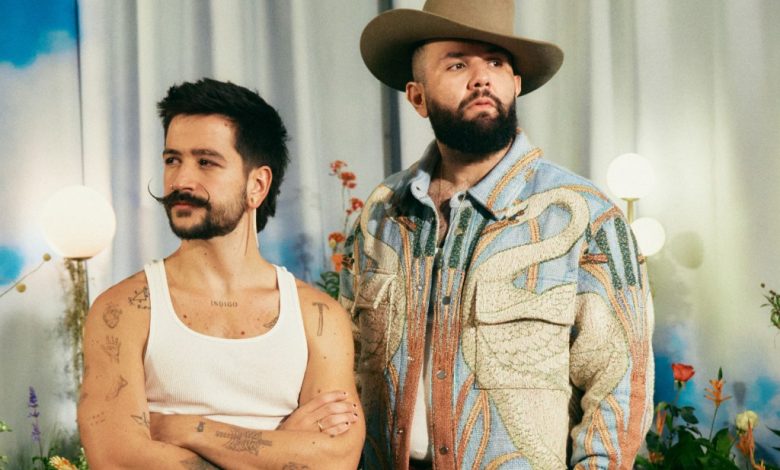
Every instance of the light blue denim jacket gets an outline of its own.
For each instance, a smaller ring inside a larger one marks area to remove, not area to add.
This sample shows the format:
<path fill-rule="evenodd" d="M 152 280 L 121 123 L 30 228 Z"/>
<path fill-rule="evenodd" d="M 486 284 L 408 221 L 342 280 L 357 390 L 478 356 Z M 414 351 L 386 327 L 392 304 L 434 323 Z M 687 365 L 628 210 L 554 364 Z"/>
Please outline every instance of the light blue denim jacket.
<path fill-rule="evenodd" d="M 352 313 L 356 326 L 356 366 L 367 423 L 367 434 L 363 457 L 365 470 L 408 468 L 411 419 L 425 356 L 426 327 L 431 324 L 431 384 L 428 421 L 435 469 L 476 468 L 630 468 L 652 418 L 653 363 L 651 347 L 652 307 L 644 260 L 619 209 L 590 182 L 540 158 L 541 153 L 519 131 L 508 153 L 480 182 L 452 199 L 449 231 L 441 248 L 437 248 L 437 216 L 428 192 L 432 172 L 440 158 L 435 141 L 417 164 L 386 179 L 370 196 L 348 241 L 341 281 L 341 303 Z"/>

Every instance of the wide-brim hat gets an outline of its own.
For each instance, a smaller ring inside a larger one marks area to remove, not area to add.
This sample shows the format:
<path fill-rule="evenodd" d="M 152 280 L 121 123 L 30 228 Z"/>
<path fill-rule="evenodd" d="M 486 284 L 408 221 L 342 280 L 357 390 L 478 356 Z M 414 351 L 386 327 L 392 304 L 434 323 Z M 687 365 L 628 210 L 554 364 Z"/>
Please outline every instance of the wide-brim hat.
<path fill-rule="evenodd" d="M 515 72 L 522 77 L 521 95 L 529 93 L 546 83 L 559 69 L 563 60 L 563 51 L 555 44 L 514 36 L 514 0 L 427 0 L 422 10 L 402 9 L 389 10 L 376 17 L 364 28 L 360 43 L 361 54 L 364 62 L 374 76 L 390 87 L 405 92 L 407 82 L 412 81 L 412 55 L 416 47 L 430 40 L 466 40 L 479 41 L 499 46 L 512 54 Z"/>

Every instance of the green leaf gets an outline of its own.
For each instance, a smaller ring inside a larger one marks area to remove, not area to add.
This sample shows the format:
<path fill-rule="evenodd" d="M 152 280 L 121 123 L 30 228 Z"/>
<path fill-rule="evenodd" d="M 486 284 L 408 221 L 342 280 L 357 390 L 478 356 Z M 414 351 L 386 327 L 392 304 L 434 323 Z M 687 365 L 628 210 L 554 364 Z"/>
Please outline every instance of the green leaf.
<path fill-rule="evenodd" d="M 651 431 L 646 436 L 646 441 L 647 447 L 649 451 L 654 451 L 656 452 L 661 450 L 662 446 L 662 441 L 660 437 L 656 433 Z"/>
<path fill-rule="evenodd" d="M 695 415 L 695 411 L 693 407 L 688 406 L 682 408 L 680 415 L 682 419 L 686 422 L 690 424 L 698 424 L 699 422 Z"/>
<path fill-rule="evenodd" d="M 339 286 L 340 278 L 339 274 L 334 271 L 325 271 L 320 274 L 321 280 L 316 283 L 319 288 L 338 301 L 339 292 L 340 284 Z"/>
<path fill-rule="evenodd" d="M 767 427 L 770 431 L 774 433 L 775 435 L 780 436 L 780 430 Z"/>
<path fill-rule="evenodd" d="M 721 456 L 728 457 L 730 453 L 731 447 L 733 442 L 729 434 L 729 428 L 723 428 L 716 433 L 712 440 L 713 449 L 716 454 Z"/>
<path fill-rule="evenodd" d="M 722 371 L 722 367 L 720 367 L 718 373 L 718 380 L 722 380 L 723 375 Z"/>

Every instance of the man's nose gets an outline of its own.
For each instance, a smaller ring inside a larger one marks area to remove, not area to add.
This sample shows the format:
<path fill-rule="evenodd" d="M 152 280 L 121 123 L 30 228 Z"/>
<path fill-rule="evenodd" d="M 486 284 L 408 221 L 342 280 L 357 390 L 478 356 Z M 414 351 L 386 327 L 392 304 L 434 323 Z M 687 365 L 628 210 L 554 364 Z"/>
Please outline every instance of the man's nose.
<path fill-rule="evenodd" d="M 490 76 L 489 67 L 487 63 L 483 64 L 477 65 L 472 68 L 472 76 L 469 85 L 471 89 L 476 89 L 483 88 L 491 86 L 491 80 Z"/>
<path fill-rule="evenodd" d="M 196 169 L 191 165 L 184 163 L 171 172 L 169 180 L 169 190 L 187 191 L 194 192 L 197 186 Z"/>

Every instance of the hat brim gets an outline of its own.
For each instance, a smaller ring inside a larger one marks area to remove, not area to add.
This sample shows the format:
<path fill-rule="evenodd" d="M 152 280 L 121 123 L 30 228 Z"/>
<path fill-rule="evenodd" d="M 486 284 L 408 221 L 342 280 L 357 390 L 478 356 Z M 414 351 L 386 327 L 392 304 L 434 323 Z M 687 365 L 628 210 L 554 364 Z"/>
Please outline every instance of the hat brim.
<path fill-rule="evenodd" d="M 543 85 L 557 72 L 563 62 L 563 51 L 554 44 L 513 36 L 497 34 L 465 26 L 435 14 L 419 10 L 405 9 L 394 9 L 381 14 L 368 23 L 361 36 L 360 44 L 361 54 L 365 64 L 374 76 L 390 87 L 400 91 L 405 91 L 407 83 L 413 80 L 412 73 L 412 55 L 416 47 L 425 41 L 449 39 L 479 41 L 499 46 L 509 52 L 513 57 L 515 72 L 522 77 L 521 95 L 527 94 Z"/>

